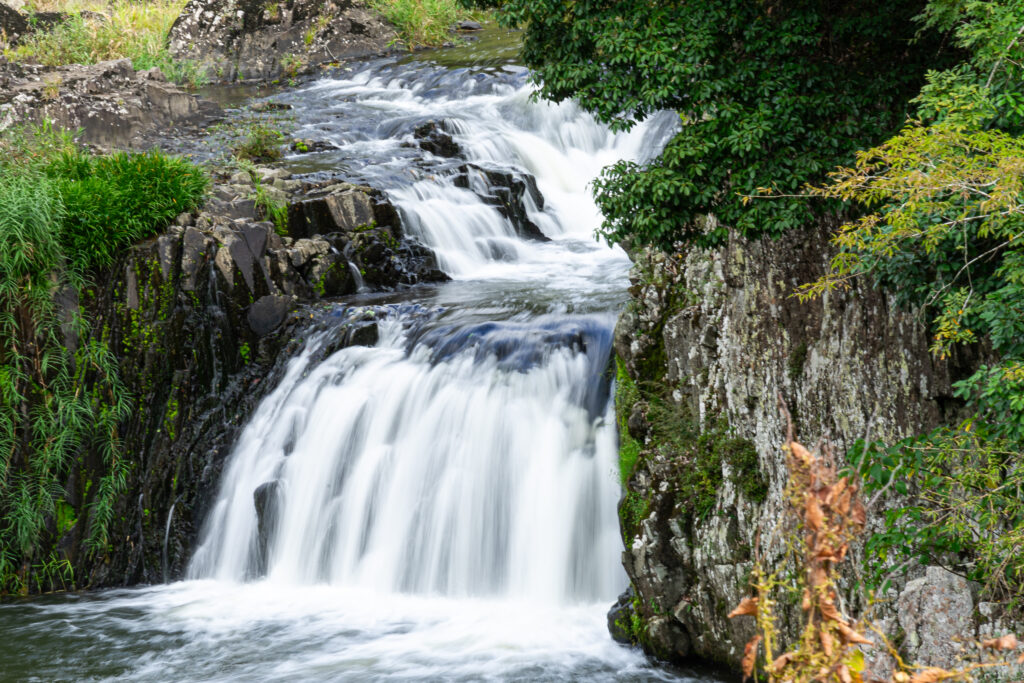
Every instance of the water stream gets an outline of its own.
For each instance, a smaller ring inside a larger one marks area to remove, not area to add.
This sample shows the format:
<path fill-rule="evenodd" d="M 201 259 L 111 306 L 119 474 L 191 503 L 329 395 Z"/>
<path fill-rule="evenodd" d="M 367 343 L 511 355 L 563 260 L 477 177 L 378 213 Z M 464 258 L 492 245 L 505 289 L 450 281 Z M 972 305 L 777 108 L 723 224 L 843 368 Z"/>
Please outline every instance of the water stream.
<path fill-rule="evenodd" d="M 655 153 L 672 127 L 672 116 L 656 118 L 627 134 L 613 135 L 573 105 L 533 102 L 525 73 L 507 43 L 487 36 L 479 47 L 354 65 L 275 98 L 292 106 L 299 136 L 332 143 L 337 149 L 287 160 L 293 173 L 339 173 L 386 190 L 400 211 L 405 230 L 435 249 L 452 282 L 391 297 L 357 297 L 336 303 L 337 309 L 372 304 L 381 335 L 376 346 L 345 348 L 323 359 L 314 352 L 331 330 L 312 338 L 241 434 L 184 583 L 41 598 L 1 607 L 0 680 L 146 680 L 271 681 L 684 680 L 690 675 L 651 664 L 641 653 L 614 643 L 607 634 L 604 612 L 627 583 L 619 562 L 616 437 L 607 366 L 615 317 L 625 300 L 627 257 L 593 238 L 601 219 L 586 187 L 606 163 Z M 524 240 L 472 182 L 459 188 L 452 178 L 464 161 L 435 157 L 413 145 L 412 130 L 426 121 L 438 121 L 479 168 L 534 175 L 542 201 L 527 201 L 528 217 L 551 241 Z M 264 504 L 258 517 L 253 494 Z"/>

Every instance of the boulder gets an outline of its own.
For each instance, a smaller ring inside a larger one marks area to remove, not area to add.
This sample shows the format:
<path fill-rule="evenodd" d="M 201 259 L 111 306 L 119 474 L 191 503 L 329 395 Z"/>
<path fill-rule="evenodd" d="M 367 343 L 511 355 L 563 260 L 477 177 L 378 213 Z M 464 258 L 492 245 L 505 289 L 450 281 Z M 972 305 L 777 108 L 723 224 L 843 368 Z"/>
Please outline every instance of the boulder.
<path fill-rule="evenodd" d="M 454 141 L 451 135 L 444 129 L 443 124 L 431 121 L 414 128 L 413 136 L 421 149 L 439 157 L 452 158 L 462 156 L 462 151 Z"/>
<path fill-rule="evenodd" d="M 29 28 L 28 24 L 24 16 L 15 9 L 4 3 L 0 3 L 0 44 L 4 43 L 11 44 L 15 43 L 19 37 L 28 32 Z"/>
<path fill-rule="evenodd" d="M 169 32 L 169 49 L 175 58 L 198 61 L 212 80 L 231 81 L 267 80 L 296 74 L 322 64 L 380 53 L 396 40 L 397 34 L 379 15 L 361 3 L 350 0 L 282 0 L 267 2 L 263 0 L 190 0 Z"/>

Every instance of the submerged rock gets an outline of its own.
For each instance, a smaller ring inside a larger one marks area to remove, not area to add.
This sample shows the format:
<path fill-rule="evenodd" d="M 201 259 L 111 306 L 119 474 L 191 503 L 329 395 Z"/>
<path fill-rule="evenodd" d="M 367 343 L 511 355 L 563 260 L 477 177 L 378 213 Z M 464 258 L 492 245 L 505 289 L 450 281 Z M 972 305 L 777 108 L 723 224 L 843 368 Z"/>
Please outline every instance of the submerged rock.
<path fill-rule="evenodd" d="M 349 0 L 280 0 L 268 2 L 261 0 L 190 0 L 172 27 L 168 39 L 169 50 L 176 58 L 194 60 L 201 64 L 210 79 L 224 81 L 247 80 L 265 80 L 294 75 L 322 64 L 380 53 L 396 40 L 397 34 L 380 16 L 362 3 Z"/>
<path fill-rule="evenodd" d="M 454 140 L 450 133 L 444 129 L 444 124 L 431 121 L 414 128 L 413 135 L 421 149 L 439 157 L 452 158 L 462 156 L 462 151 Z"/>

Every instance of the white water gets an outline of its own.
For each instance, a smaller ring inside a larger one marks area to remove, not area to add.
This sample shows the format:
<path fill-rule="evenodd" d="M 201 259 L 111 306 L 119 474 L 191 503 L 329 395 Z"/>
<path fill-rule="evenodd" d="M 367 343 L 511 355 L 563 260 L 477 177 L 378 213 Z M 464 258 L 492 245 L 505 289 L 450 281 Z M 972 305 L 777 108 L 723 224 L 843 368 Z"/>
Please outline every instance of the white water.
<path fill-rule="evenodd" d="M 332 332 L 313 338 L 246 426 L 227 465 L 186 582 L 140 590 L 110 592 L 78 602 L 34 603 L 31 615 L 8 630 L 11 642 L 48 642 L 47 624 L 75 624 L 46 664 L 9 659 L 8 666 L 45 680 L 66 677 L 68 671 L 109 680 L 448 680 L 680 680 L 680 675 L 652 665 L 638 652 L 610 640 L 604 614 L 625 585 L 615 507 L 618 496 L 616 437 L 605 370 L 615 316 L 625 297 L 627 258 L 593 238 L 601 219 L 586 186 L 602 167 L 620 158 L 641 158 L 659 147 L 664 121 L 616 137 L 571 104 L 532 103 L 522 69 L 476 72 L 415 63 L 398 67 L 372 65 L 343 79 L 327 79 L 285 96 L 301 125 L 297 135 L 334 141 L 342 150 L 324 156 L 323 167 L 344 167 L 387 189 L 403 216 L 406 230 L 432 247 L 454 282 L 417 294 L 421 307 L 378 306 L 380 340 L 375 346 L 345 348 L 322 360 L 316 351 Z M 524 242 L 499 212 L 448 179 L 453 161 L 409 158 L 410 128 L 427 119 L 443 120 L 471 161 L 533 173 L 545 204 L 528 206 L 531 218 L 552 242 Z M 271 481 L 281 495 L 262 552 L 254 492 Z"/>

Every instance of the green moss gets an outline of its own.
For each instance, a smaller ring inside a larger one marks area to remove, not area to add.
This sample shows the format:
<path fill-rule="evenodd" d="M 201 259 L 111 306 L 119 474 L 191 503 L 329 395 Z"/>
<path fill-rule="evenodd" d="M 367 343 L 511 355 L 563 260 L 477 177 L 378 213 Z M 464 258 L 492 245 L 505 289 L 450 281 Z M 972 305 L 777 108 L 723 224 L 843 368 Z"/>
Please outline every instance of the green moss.
<path fill-rule="evenodd" d="M 808 347 L 806 343 L 801 343 L 793 349 L 789 356 L 788 365 L 788 376 L 791 381 L 795 382 L 799 381 L 802 376 L 805 363 L 807 357 Z"/>
<path fill-rule="evenodd" d="M 617 359 L 616 413 L 620 436 L 619 460 L 621 481 L 626 485 L 638 465 L 650 454 L 656 453 L 672 467 L 669 479 L 687 517 L 691 519 L 701 519 L 712 513 L 725 482 L 723 463 L 728 466 L 731 481 L 745 498 L 756 503 L 763 502 L 767 493 L 767 482 L 760 470 L 757 450 L 750 440 L 736 437 L 725 419 L 709 428 L 702 428 L 685 403 L 676 403 L 671 397 L 673 387 L 657 382 L 634 382 L 629 376 L 621 359 Z M 649 504 L 637 493 L 629 491 L 620 506 L 620 517 L 623 534 L 630 538 L 648 512 Z M 648 433 L 646 444 L 641 444 L 631 437 L 628 430 L 628 417 L 636 403 L 645 402 Z"/>
<path fill-rule="evenodd" d="M 629 375 L 621 358 L 616 357 L 616 392 L 615 399 L 616 415 L 619 432 L 619 466 L 621 483 L 625 486 L 634 470 L 641 451 L 641 445 L 629 434 L 628 425 L 628 419 L 633 407 L 640 399 L 639 391 Z"/>

